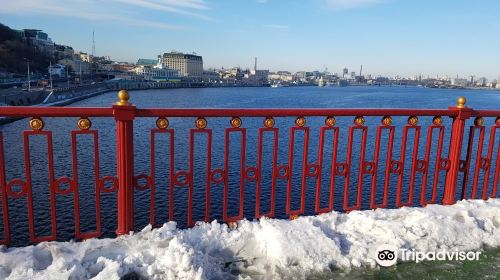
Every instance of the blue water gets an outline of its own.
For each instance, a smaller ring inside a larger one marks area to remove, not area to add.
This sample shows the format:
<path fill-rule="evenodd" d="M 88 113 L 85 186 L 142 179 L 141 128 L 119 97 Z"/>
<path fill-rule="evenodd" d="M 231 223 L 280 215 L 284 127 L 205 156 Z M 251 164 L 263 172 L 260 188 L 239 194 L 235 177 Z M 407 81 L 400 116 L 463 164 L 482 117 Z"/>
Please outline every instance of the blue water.
<path fill-rule="evenodd" d="M 500 91 L 431 89 L 410 87 L 347 87 L 343 88 L 291 87 L 287 88 L 222 88 L 131 91 L 131 102 L 140 108 L 164 107 L 183 108 L 420 108 L 444 109 L 456 105 L 456 99 L 460 96 L 467 96 L 467 105 L 476 109 L 500 109 Z M 30 143 L 36 228 L 37 235 L 49 234 L 50 229 L 49 195 L 46 140 L 41 137 L 32 137 Z M 95 213 L 93 143 L 90 136 L 78 136 L 80 216 L 82 231 L 91 231 L 95 229 Z M 45 129 L 53 132 L 55 177 L 72 176 L 70 131 L 76 129 L 77 118 L 45 118 Z M 0 127 L 5 138 L 4 142 L 7 180 L 25 178 L 22 131 L 28 128 L 28 118 Z M 156 197 L 155 220 L 159 224 L 168 221 L 169 144 L 167 136 L 162 134 L 156 141 Z M 115 140 L 115 125 L 113 119 L 91 118 L 93 125 L 99 132 L 100 176 L 116 176 Z M 207 138 L 196 136 L 193 217 L 195 221 L 204 219 L 205 204 L 206 152 Z M 155 118 L 139 118 L 134 121 L 135 174 L 150 173 L 150 129 L 155 128 Z M 175 128 L 175 170 L 188 170 L 189 129 L 194 128 L 195 118 L 169 118 L 171 128 Z M 14 246 L 28 243 L 28 231 L 26 198 L 9 199 L 11 227 Z M 239 135 L 231 137 L 229 178 L 229 216 L 236 215 L 238 211 L 239 177 Z M 73 194 L 57 196 L 58 240 L 67 240 L 74 235 Z M 212 169 L 224 167 L 224 129 L 229 127 L 229 118 L 208 118 L 208 128 L 213 129 L 212 157 Z M 261 201 L 262 213 L 269 210 L 271 175 L 271 135 L 265 135 Z M 256 166 L 257 156 L 257 129 L 262 126 L 263 118 L 243 118 L 243 127 L 247 128 L 246 166 Z M 116 228 L 116 194 L 102 194 L 101 205 L 103 236 L 113 236 Z M 291 201 L 293 210 L 299 207 L 301 155 L 304 136 L 297 132 L 296 139 Z M 149 223 L 149 206 L 150 192 L 137 190 L 135 194 L 135 226 L 138 231 Z M 288 159 L 289 127 L 293 125 L 295 118 L 276 118 L 276 126 L 280 130 L 278 164 L 286 164 Z M 312 117 L 306 119 L 310 130 L 308 163 L 314 163 L 317 159 L 319 127 L 323 125 L 324 117 Z M 187 188 L 175 187 L 175 219 L 181 227 L 186 226 Z M 222 220 L 222 184 L 212 184 L 210 218 Z M 321 207 L 327 207 L 331 145 L 326 145 L 321 192 Z M 117 100 L 116 93 L 112 92 L 73 104 L 80 107 L 108 107 Z M 345 161 L 347 133 L 347 126 L 352 125 L 353 117 L 337 117 L 337 123 L 340 128 L 339 149 L 339 161 Z M 249 220 L 255 216 L 255 182 L 245 182 L 244 213 Z M 375 138 L 375 128 L 380 122 L 380 117 L 366 117 L 368 130 L 366 162 L 372 160 Z M 286 180 L 278 180 L 276 186 L 276 217 L 286 218 L 285 209 Z M 402 126 L 406 123 L 407 117 L 394 117 L 394 124 L 397 128 L 392 159 L 398 159 L 401 153 Z M 305 214 L 314 215 L 315 178 L 307 178 Z M 387 135 L 383 135 L 377 190 L 377 202 L 381 201 Z M 341 211 L 344 192 L 343 179 L 336 177 L 334 201 L 335 209 Z M 431 124 L 432 117 L 421 117 L 420 122 L 422 128 L 418 158 L 423 159 L 427 125 Z M 367 209 L 369 205 L 370 176 L 363 176 L 362 208 Z M 397 175 L 390 176 L 389 207 L 395 207 L 395 196 Z M 353 170 L 358 170 L 360 135 L 356 135 L 353 153 Z M 451 119 L 443 118 L 446 127 L 443 157 L 447 157 Z M 406 163 L 403 181 L 403 201 L 407 197 L 410 165 Z M 349 196 L 350 205 L 354 203 L 356 194 L 357 176 L 352 175 Z M 413 204 L 418 206 L 422 176 L 416 176 Z M 445 172 L 441 171 L 438 180 L 438 201 L 441 200 Z M 427 185 L 428 199 L 434 174 L 431 169 Z M 487 118 L 484 123 L 488 126 L 494 123 L 494 118 Z M 409 162 L 411 154 L 411 145 L 405 152 Z M 431 153 L 431 166 L 436 155 L 435 147 Z M 433 138 L 434 148 L 437 139 Z"/>

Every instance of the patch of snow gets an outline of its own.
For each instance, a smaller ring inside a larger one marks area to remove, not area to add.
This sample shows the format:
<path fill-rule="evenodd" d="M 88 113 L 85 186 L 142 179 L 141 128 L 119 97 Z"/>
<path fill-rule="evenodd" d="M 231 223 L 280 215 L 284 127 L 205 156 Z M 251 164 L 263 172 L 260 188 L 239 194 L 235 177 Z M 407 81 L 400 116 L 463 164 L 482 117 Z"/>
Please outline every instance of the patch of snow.
<path fill-rule="evenodd" d="M 500 247 L 500 199 L 491 199 L 487 201 L 477 200 L 460 201 L 453 206 L 429 205 L 424 208 L 379 209 L 344 213 L 333 212 L 316 216 L 302 217 L 292 221 L 272 219 L 262 219 L 258 221 L 239 221 L 237 229 L 230 229 L 227 225 L 216 223 L 201 223 L 190 229 L 177 229 L 174 222 L 164 224 L 162 228 L 152 230 L 150 226 L 137 233 L 112 239 L 92 239 L 81 242 L 44 242 L 37 245 L 18 248 L 0 247 L 0 279 L 97 279 L 110 280 L 133 274 L 149 279 L 290 279 L 305 278 L 308 274 L 337 268 L 344 269 L 355 267 L 376 267 L 374 250 L 381 244 L 389 244 L 397 247 L 422 251 L 451 250 L 474 250 Z"/>

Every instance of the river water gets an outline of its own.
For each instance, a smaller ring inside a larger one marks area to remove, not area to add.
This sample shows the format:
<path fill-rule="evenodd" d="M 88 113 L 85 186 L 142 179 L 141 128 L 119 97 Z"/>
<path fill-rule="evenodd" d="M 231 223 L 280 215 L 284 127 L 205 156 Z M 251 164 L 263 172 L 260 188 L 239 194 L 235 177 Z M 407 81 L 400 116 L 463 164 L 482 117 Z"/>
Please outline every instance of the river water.
<path fill-rule="evenodd" d="M 432 89 L 412 87 L 284 87 L 280 88 L 208 88 L 132 91 L 130 101 L 139 108 L 167 107 L 178 108 L 414 108 L 445 109 L 450 106 L 455 106 L 458 96 L 467 96 L 467 106 L 477 109 L 500 109 L 500 91 Z M 46 140 L 41 137 L 30 137 L 30 143 L 36 227 L 37 235 L 50 233 L 50 218 Z M 78 136 L 78 143 L 80 208 L 82 232 L 95 230 L 95 215 L 93 145 L 92 137 Z M 70 130 L 76 130 L 76 118 L 45 118 L 45 129 L 53 132 L 55 177 L 72 176 Z M 22 131 L 28 129 L 28 118 L 13 123 L 0 126 L 4 139 L 7 180 L 25 178 Z M 156 146 L 156 220 L 159 225 L 168 220 L 169 149 L 167 135 L 157 137 Z M 116 176 L 115 142 L 115 125 L 112 119 L 92 118 L 93 128 L 99 131 L 100 176 Z M 134 121 L 135 174 L 150 173 L 150 129 L 155 128 L 155 118 L 141 118 Z M 203 220 L 205 208 L 205 171 L 207 138 L 201 136 L 196 139 L 193 220 Z M 194 118 L 182 119 L 170 117 L 170 127 L 175 128 L 175 170 L 188 170 L 189 129 L 194 128 Z M 15 238 L 14 245 L 25 245 L 28 240 L 28 231 L 26 199 L 9 199 L 12 233 Z M 65 196 L 57 195 L 58 240 L 68 240 L 74 233 L 73 204 L 72 195 Z M 237 136 L 231 139 L 229 198 L 229 215 L 237 215 L 238 207 L 239 143 L 241 139 Z M 213 129 L 212 160 L 212 169 L 224 167 L 224 129 L 229 127 L 229 118 L 208 118 L 208 127 Z M 247 128 L 246 166 L 256 166 L 257 130 L 262 125 L 263 118 L 243 118 L 243 127 Z M 116 226 L 116 194 L 103 194 L 101 200 L 103 236 L 112 236 Z M 149 191 L 135 191 L 136 207 L 135 224 L 137 231 L 149 223 Z M 269 210 L 269 196 L 271 177 L 270 158 L 272 145 L 265 145 L 262 181 L 263 188 L 261 196 L 263 212 Z M 289 127 L 293 125 L 294 118 L 276 118 L 276 125 L 280 130 L 278 163 L 287 163 Z M 319 127 L 324 123 L 324 117 L 307 118 L 307 124 L 311 129 L 308 162 L 316 162 Z M 175 219 L 181 227 L 186 226 L 186 188 L 175 188 Z M 72 104 L 76 107 L 107 107 L 116 101 L 116 93 L 112 92 Z M 212 185 L 211 219 L 222 219 L 222 185 Z M 254 216 L 255 194 L 255 183 L 247 182 L 245 186 L 244 213 L 250 219 Z M 352 124 L 353 117 L 338 117 L 337 122 L 341 128 L 339 157 L 345 159 L 347 126 Z M 277 182 L 276 195 L 276 217 L 284 218 L 286 181 Z M 380 123 L 380 118 L 369 118 L 365 120 L 369 128 L 367 146 L 367 159 L 372 158 L 375 135 L 374 127 Z M 314 214 L 314 179 L 307 181 L 305 214 Z M 393 158 L 398 158 L 400 153 L 401 126 L 406 123 L 406 117 L 394 117 L 394 123 L 397 127 Z M 296 208 L 299 200 L 300 186 L 300 170 L 293 170 L 292 205 Z M 431 117 L 419 119 L 422 126 L 419 158 L 423 158 L 426 126 L 431 124 Z M 334 205 L 336 210 L 342 211 L 343 181 L 336 184 Z M 300 168 L 303 136 L 299 133 L 296 140 L 294 166 Z M 329 179 L 326 175 L 322 182 L 322 207 L 326 206 Z M 389 207 L 394 207 L 395 187 L 397 180 L 394 176 L 389 191 Z M 369 191 L 362 193 L 362 208 L 366 210 L 369 206 Z M 414 204 L 418 206 L 421 179 L 417 177 Z M 450 118 L 443 118 L 445 129 L 445 139 L 449 139 Z M 439 173 L 438 202 L 441 198 L 444 173 Z M 377 195 L 379 200 L 383 181 L 379 179 Z M 444 142 L 443 156 L 447 157 L 447 141 Z M 359 145 L 354 146 L 354 156 L 359 156 Z M 493 124 L 494 118 L 487 118 L 486 126 Z M 351 187 L 358 183 L 354 175 L 351 179 Z M 492 252 L 493 257 L 498 265 L 498 252 Z M 349 193 L 350 201 L 354 201 L 356 192 Z M 404 176 L 404 185 L 408 184 L 410 176 Z M 370 186 L 368 179 L 363 186 Z M 408 195 L 408 190 L 404 190 L 403 195 Z M 272 141 L 265 136 L 266 143 Z M 402 276 L 401 271 L 393 271 Z M 382 147 L 381 155 L 386 153 Z M 329 170 L 326 163 L 325 172 Z"/>

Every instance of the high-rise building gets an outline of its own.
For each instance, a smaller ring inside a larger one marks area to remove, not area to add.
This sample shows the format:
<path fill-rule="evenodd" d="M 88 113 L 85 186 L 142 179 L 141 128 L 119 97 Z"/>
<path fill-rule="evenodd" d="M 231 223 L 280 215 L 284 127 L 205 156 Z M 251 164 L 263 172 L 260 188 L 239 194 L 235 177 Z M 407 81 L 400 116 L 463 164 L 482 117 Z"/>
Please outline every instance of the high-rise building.
<path fill-rule="evenodd" d="M 169 53 L 164 53 L 161 58 L 163 67 L 174 69 L 179 71 L 181 76 L 186 77 L 203 77 L 203 61 L 202 56 L 191 54 L 187 54 L 175 52 L 171 52 Z"/>

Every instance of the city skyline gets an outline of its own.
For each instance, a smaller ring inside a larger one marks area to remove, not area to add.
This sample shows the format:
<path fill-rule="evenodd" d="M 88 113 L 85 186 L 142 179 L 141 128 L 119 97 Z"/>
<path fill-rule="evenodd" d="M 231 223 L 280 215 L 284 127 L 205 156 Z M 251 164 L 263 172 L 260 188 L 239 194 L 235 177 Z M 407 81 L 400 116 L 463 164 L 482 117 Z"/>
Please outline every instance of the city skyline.
<path fill-rule="evenodd" d="M 300 1 L 256 0 L 235 3 L 234 1 L 172 0 L 116 0 L 100 3 L 94 0 L 76 0 L 69 4 L 59 0 L 20 0 L 13 2 L 2 1 L 2 23 L 17 29 L 36 28 L 44 30 L 59 44 L 71 45 L 77 50 L 92 53 L 92 31 L 95 30 L 96 56 L 108 55 L 117 60 L 135 62 L 139 58 L 154 58 L 159 54 L 172 50 L 202 54 L 206 68 L 214 68 L 238 66 L 251 69 L 255 57 L 259 57 L 259 68 L 274 71 L 327 70 L 340 73 L 343 67 L 348 67 L 350 71 L 359 71 L 359 65 L 363 64 L 364 73 L 393 76 L 397 75 L 410 76 L 421 74 L 425 76 L 445 75 L 452 77 L 484 76 L 490 79 L 497 79 L 500 74 L 495 48 L 500 42 L 500 21 L 496 17 L 500 4 L 494 1 L 441 1 L 437 3 L 430 1 L 411 2 L 399 0 L 315 0 L 305 3 Z"/>

